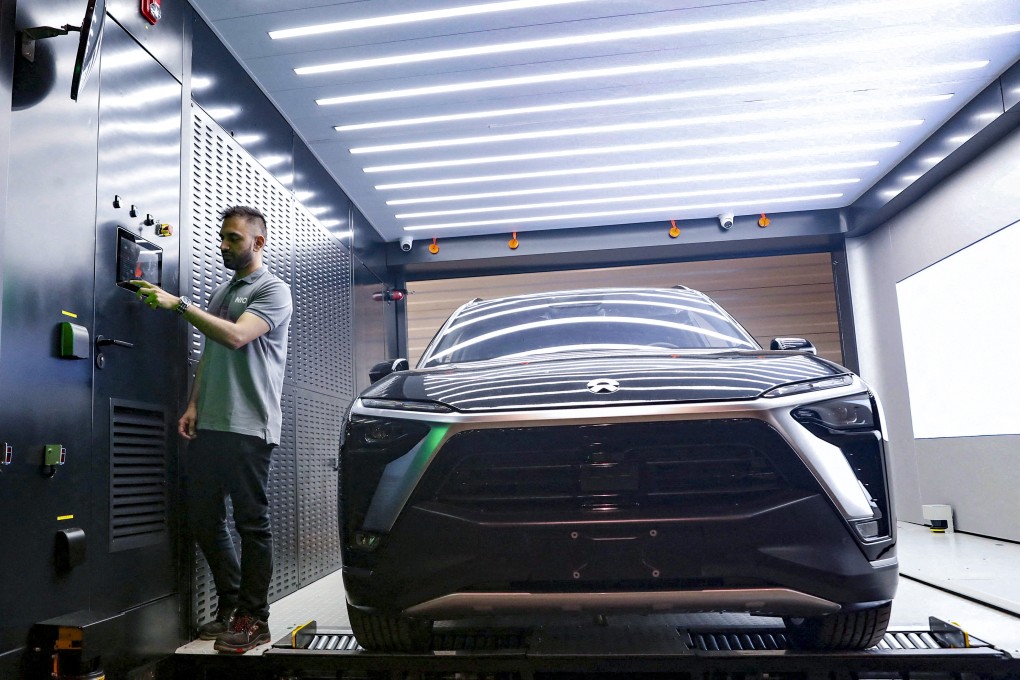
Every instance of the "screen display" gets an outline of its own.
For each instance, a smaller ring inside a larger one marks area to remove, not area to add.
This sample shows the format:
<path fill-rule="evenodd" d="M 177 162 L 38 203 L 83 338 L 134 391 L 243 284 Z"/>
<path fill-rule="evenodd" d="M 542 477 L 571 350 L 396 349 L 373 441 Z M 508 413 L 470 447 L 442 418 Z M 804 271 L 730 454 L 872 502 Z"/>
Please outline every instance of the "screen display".
<path fill-rule="evenodd" d="M 72 77 L 71 98 L 77 101 L 80 91 L 84 88 L 99 52 L 103 34 L 105 21 L 105 0 L 88 0 L 85 14 L 80 30 L 79 43 Z"/>
<path fill-rule="evenodd" d="M 1020 356 L 1011 345 L 1020 332 L 1020 319 L 1016 312 L 1016 300 L 1020 298 L 1020 281 L 1015 264 L 1020 250 L 1020 222 L 1015 222 L 897 283 L 896 288 L 914 437 L 918 439 L 1020 434 L 1020 411 L 1017 407 L 1016 387 L 1020 379 Z"/>
<path fill-rule="evenodd" d="M 139 288 L 130 282 L 134 280 L 145 280 L 158 286 L 162 286 L 162 249 L 141 237 L 121 228 L 118 232 L 117 265 L 117 285 L 135 292 Z"/>

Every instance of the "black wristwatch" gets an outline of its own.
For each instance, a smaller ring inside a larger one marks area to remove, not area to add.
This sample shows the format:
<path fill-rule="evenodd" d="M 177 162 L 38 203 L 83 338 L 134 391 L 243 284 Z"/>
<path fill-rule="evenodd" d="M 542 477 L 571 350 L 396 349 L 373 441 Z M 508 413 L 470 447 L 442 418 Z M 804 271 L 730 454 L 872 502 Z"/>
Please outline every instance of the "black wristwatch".
<path fill-rule="evenodd" d="M 183 316 L 188 308 L 192 305 L 192 301 L 186 296 L 181 296 L 175 310 L 177 314 Z"/>

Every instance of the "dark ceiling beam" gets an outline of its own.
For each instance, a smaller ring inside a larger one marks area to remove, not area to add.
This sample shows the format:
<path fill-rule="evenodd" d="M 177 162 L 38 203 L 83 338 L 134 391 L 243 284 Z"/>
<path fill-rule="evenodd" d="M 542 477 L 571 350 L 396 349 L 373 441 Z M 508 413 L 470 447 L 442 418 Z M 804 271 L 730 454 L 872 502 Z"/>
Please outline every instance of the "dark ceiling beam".
<path fill-rule="evenodd" d="M 842 242 L 845 225 L 839 210 L 769 214 L 770 224 L 766 229 L 758 226 L 758 215 L 738 216 L 732 228 L 724 231 L 716 219 L 678 220 L 679 238 L 670 238 L 670 222 L 657 222 L 572 229 L 528 231 L 517 231 L 519 246 L 515 251 L 508 247 L 512 232 L 466 237 L 438 238 L 439 253 L 432 255 L 428 248 L 433 239 L 416 237 L 410 251 L 404 253 L 396 243 L 387 243 L 387 261 L 390 268 L 400 271 L 406 280 L 572 269 L 826 251 L 836 249 Z"/>

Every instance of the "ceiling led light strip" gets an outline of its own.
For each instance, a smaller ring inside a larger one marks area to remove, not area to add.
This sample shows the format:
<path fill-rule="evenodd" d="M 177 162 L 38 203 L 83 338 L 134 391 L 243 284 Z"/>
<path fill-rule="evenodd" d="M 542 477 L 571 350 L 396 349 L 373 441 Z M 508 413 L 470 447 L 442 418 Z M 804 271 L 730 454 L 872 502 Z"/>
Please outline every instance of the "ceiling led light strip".
<path fill-rule="evenodd" d="M 368 59 L 355 60 L 294 68 L 297 75 L 310 75 L 478 56 L 531 50 L 685 35 L 707 32 L 802 23 L 812 23 L 849 18 L 855 19 L 874 14 L 881 15 L 919 9 L 930 12 L 936 4 L 949 4 L 950 0 L 939 3 L 928 0 L 917 0 L 910 2 L 900 0 L 895 3 L 856 4 L 837 7 L 740 18 L 581 35 L 484 45 L 465 48 L 423 52 Z"/>
<path fill-rule="evenodd" d="M 533 179 L 591 174 L 613 173 L 663 168 L 689 167 L 693 166 L 746 164 L 755 162 L 817 156 L 830 157 L 836 154 L 847 154 L 886 150 L 900 145 L 896 140 L 876 143 L 838 145 L 821 147 L 816 145 L 766 153 L 744 153 L 737 155 L 715 155 L 708 157 L 672 159 L 658 161 L 573 168 L 487 175 L 477 175 L 439 179 L 401 182 L 376 185 L 375 189 L 381 191 L 479 183 L 501 182 L 510 180 Z"/>
<path fill-rule="evenodd" d="M 509 0 L 502 2 L 497 2 L 444 9 L 416 12 L 321 24 L 304 27 L 272 31 L 268 32 L 271 39 L 284 39 L 363 29 L 453 18 L 459 17 L 550 6 L 592 1 L 590 0 Z"/>
<path fill-rule="evenodd" d="M 837 179 L 741 187 L 726 187 L 693 191 L 671 192 L 641 195 L 603 197 L 530 204 L 516 204 L 425 212 L 397 214 L 396 219 L 415 219 L 419 218 L 516 211 L 614 203 L 636 202 L 665 199 L 689 198 L 719 195 L 735 195 L 749 193 L 762 193 L 836 186 L 858 183 L 860 178 Z"/>
<path fill-rule="evenodd" d="M 599 78 L 609 78 L 614 76 L 713 67 L 801 60 L 807 58 L 876 52 L 895 50 L 899 53 L 910 47 L 928 47 L 933 44 L 951 44 L 963 41 L 1002 36 L 1020 32 L 1020 24 L 979 29 L 950 31 L 906 38 L 902 36 L 887 40 L 873 40 L 863 44 L 856 42 L 845 42 L 824 46 L 813 46 L 703 58 L 687 59 L 656 63 L 561 72 L 538 75 L 381 91 L 319 99 L 315 102 L 323 106 L 490 89 L 535 84 Z"/>
<path fill-rule="evenodd" d="M 859 169 L 878 165 L 878 161 L 867 161 L 764 168 L 757 170 L 736 172 L 652 178 L 639 180 L 595 183 L 576 185 L 567 185 L 495 192 L 438 196 L 430 196 L 390 200 L 385 203 L 390 206 L 462 201 L 582 191 L 589 191 L 665 184 L 676 185 L 687 183 L 714 181 L 727 181 L 765 176 L 769 177 Z"/>
<path fill-rule="evenodd" d="M 763 92 L 774 95 L 781 92 L 820 89 L 812 94 L 831 94 L 847 88 L 852 92 L 865 87 L 871 89 L 880 86 L 902 85 L 903 80 L 914 81 L 927 76 L 947 75 L 963 71 L 982 69 L 990 63 L 986 60 L 959 62 L 930 67 L 892 70 L 871 76 L 852 75 L 844 78 L 824 77 L 774 83 L 766 83 L 694 90 L 590 101 L 501 109 L 350 124 L 333 126 L 338 133 L 393 127 L 399 127 L 470 120 L 607 107 L 711 97 L 744 96 Z"/>
<path fill-rule="evenodd" d="M 878 102 L 865 101 L 822 106 L 727 114 L 722 115 L 716 114 L 696 117 L 547 130 L 519 133 L 421 141 L 351 148 L 349 152 L 355 155 L 482 144 L 512 142 L 517 141 L 647 130 L 657 130 L 689 126 L 761 121 L 795 118 L 839 115 L 858 110 L 872 111 L 945 101 L 951 98 L 952 94 L 943 94 L 885 100 Z"/>
<path fill-rule="evenodd" d="M 760 133 L 646 143 L 529 153 L 442 160 L 368 167 L 362 170 L 366 173 L 374 173 L 498 163 L 555 158 L 572 157 L 641 151 L 688 148 L 721 144 L 732 144 L 800 139 L 806 135 L 800 129 L 780 132 Z M 830 136 L 840 134 L 859 134 L 865 132 L 886 131 L 921 125 L 924 121 L 919 119 L 875 123 L 811 128 L 812 137 Z"/>
<path fill-rule="evenodd" d="M 527 217 L 418 225 L 403 227 L 404 231 L 422 231 L 463 227 L 491 226 L 511 224 L 542 222 L 550 222 L 631 215 L 664 214 L 675 214 L 681 211 L 691 211 L 707 209 L 733 208 L 751 206 L 756 210 L 778 204 L 839 199 L 843 197 L 843 193 L 830 193 L 813 195 L 784 197 L 759 198 L 751 200 L 715 202 L 697 205 L 685 204 L 626 210 L 604 211 Z"/>

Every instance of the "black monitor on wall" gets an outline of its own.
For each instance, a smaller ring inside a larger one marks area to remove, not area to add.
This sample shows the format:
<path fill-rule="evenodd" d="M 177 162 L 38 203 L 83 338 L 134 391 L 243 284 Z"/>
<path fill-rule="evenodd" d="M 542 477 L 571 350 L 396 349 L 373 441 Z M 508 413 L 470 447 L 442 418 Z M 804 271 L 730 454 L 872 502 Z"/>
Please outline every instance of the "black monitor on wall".
<path fill-rule="evenodd" d="M 90 73 L 99 55 L 105 21 L 105 0 L 87 0 L 86 12 L 82 22 L 71 87 L 71 98 L 76 101 L 80 92 L 87 83 Z"/>
<path fill-rule="evenodd" d="M 163 252 L 161 248 L 141 237 L 119 226 L 117 233 L 117 285 L 131 291 L 138 291 L 137 285 L 130 283 L 134 280 L 143 280 L 158 286 L 162 286 L 162 260 Z"/>

